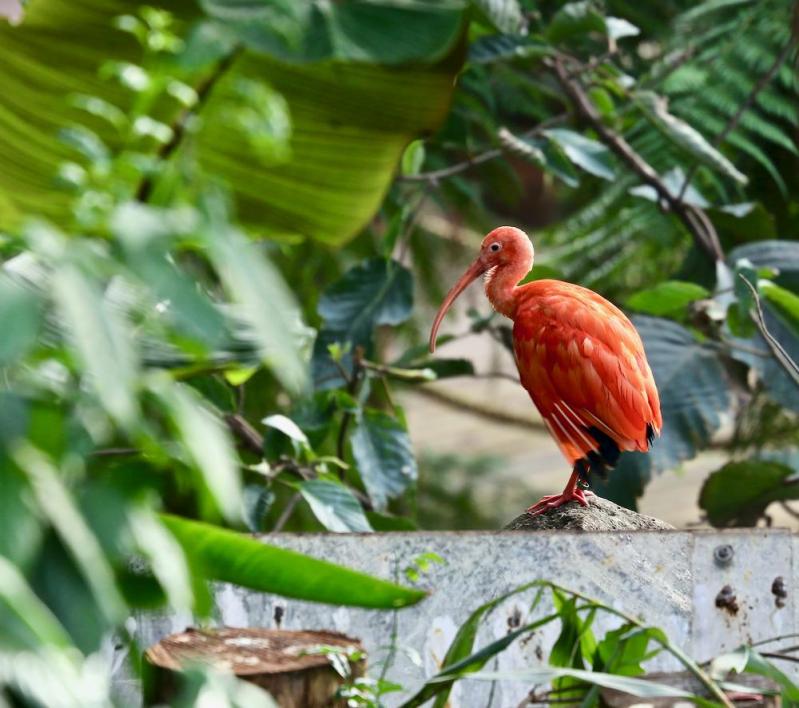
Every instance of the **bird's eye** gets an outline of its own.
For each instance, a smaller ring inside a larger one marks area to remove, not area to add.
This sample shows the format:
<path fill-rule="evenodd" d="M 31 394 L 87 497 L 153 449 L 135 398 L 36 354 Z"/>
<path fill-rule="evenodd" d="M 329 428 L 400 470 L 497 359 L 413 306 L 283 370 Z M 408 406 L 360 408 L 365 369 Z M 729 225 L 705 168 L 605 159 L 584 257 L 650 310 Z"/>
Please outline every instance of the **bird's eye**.
<path fill-rule="evenodd" d="M 491 244 L 489 248 L 491 252 L 498 252 L 501 248 L 501 244 L 496 242 L 492 244 Z"/>

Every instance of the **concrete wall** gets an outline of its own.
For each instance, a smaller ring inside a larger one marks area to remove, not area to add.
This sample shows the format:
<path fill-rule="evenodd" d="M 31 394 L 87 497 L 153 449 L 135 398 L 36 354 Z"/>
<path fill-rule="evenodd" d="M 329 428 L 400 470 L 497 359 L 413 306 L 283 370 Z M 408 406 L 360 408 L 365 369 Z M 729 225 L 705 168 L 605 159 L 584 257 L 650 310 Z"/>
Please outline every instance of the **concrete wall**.
<path fill-rule="evenodd" d="M 396 613 L 400 652 L 387 676 L 412 690 L 436 671 L 457 628 L 477 606 L 528 581 L 542 577 L 594 597 L 661 628 L 693 658 L 703 661 L 740 644 L 798 631 L 799 623 L 794 595 L 799 564 L 793 560 L 799 546 L 791 533 L 778 530 L 749 530 L 737 532 L 531 533 L 496 532 L 406 533 L 376 535 L 274 535 L 263 540 L 387 578 L 402 577 L 402 571 L 418 554 L 433 551 L 448 561 L 445 566 L 434 565 L 419 581 L 432 595 L 417 606 Z M 319 605 L 260 594 L 221 584 L 215 592 L 219 625 L 274 627 L 276 614 L 281 615 L 283 629 L 333 629 L 364 640 L 372 665 L 380 663 L 391 635 L 394 613 Z M 480 645 L 505 634 L 511 626 L 529 621 L 531 593 L 510 598 L 488 618 L 477 639 Z M 558 633 L 556 622 L 525 641 L 517 642 L 501 656 L 497 669 L 514 669 L 540 662 Z M 195 623 L 192 617 L 143 615 L 135 618 L 137 635 L 144 646 Z M 489 686 L 479 682 L 462 682 L 453 693 L 452 706 L 486 706 Z M 516 707 L 531 686 L 507 681 L 496 688 L 493 706 Z M 716 606 L 716 598 L 725 585 L 731 586 L 738 608 L 737 613 Z M 123 657 L 117 657 L 117 682 L 124 695 L 135 696 L 135 685 L 125 680 Z M 780 608 L 771 585 L 780 576 L 789 594 Z M 597 631 L 614 626 L 619 622 L 602 617 Z M 654 669 L 676 668 L 670 660 L 657 660 Z M 550 609 L 539 607 L 537 615 Z"/>

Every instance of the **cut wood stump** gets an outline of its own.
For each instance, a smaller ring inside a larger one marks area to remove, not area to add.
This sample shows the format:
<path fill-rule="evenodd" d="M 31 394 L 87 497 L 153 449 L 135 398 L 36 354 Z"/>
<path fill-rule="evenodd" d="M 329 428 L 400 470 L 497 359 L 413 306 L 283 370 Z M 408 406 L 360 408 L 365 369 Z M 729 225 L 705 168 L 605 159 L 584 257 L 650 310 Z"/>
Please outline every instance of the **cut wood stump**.
<path fill-rule="evenodd" d="M 591 496 L 587 508 L 574 501 L 536 516 L 531 515 L 525 512 L 518 516 L 505 526 L 505 530 L 531 531 L 544 530 L 609 531 L 648 530 L 674 530 L 673 526 L 658 519 L 637 513 L 600 497 Z"/>
<path fill-rule="evenodd" d="M 295 631 L 249 628 L 188 629 L 184 632 L 168 636 L 145 651 L 146 662 L 144 705 L 169 704 L 181 688 L 181 670 L 200 664 L 256 684 L 269 692 L 281 708 L 300 708 L 345 707 L 346 701 L 335 696 L 345 680 L 331 663 L 331 652 L 348 664 L 352 678 L 363 676 L 366 664 L 360 641 L 335 632 L 313 631 Z M 330 652 L 331 648 L 342 650 Z"/>

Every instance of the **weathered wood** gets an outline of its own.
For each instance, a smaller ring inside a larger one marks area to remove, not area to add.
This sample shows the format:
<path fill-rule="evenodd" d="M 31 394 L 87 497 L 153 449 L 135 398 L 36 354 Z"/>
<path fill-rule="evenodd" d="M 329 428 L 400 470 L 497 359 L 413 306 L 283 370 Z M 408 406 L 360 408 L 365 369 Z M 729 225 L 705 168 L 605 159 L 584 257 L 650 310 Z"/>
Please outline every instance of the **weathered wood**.
<path fill-rule="evenodd" d="M 336 693 L 345 680 L 332 666 L 327 647 L 341 648 L 340 656 L 348 663 L 352 677 L 363 676 L 366 664 L 361 643 L 357 640 L 335 632 L 317 631 L 295 631 L 247 628 L 189 629 L 183 633 L 169 635 L 149 648 L 145 654 L 148 675 L 144 704 L 148 705 L 169 703 L 180 689 L 180 671 L 194 664 L 204 664 L 255 684 L 267 690 L 282 708 L 300 708 L 345 707 L 347 701 L 336 698 Z"/>
<path fill-rule="evenodd" d="M 518 516 L 505 526 L 505 530 L 531 531 L 542 530 L 603 531 L 636 530 L 673 530 L 674 526 L 655 518 L 639 514 L 600 497 L 590 496 L 588 507 L 582 507 L 575 501 L 534 517 L 526 512 Z"/>

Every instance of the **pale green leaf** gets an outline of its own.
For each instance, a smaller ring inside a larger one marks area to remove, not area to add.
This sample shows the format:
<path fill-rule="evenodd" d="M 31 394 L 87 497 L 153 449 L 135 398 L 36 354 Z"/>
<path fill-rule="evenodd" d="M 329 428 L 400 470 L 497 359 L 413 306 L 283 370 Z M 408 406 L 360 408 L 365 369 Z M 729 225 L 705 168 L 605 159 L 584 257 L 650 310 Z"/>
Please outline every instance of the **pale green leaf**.
<path fill-rule="evenodd" d="M 303 497 L 308 503 L 317 519 L 329 530 L 335 532 L 370 532 L 372 529 L 365 515 L 361 504 L 349 489 L 341 483 L 320 479 L 305 481 L 298 486 Z"/>

